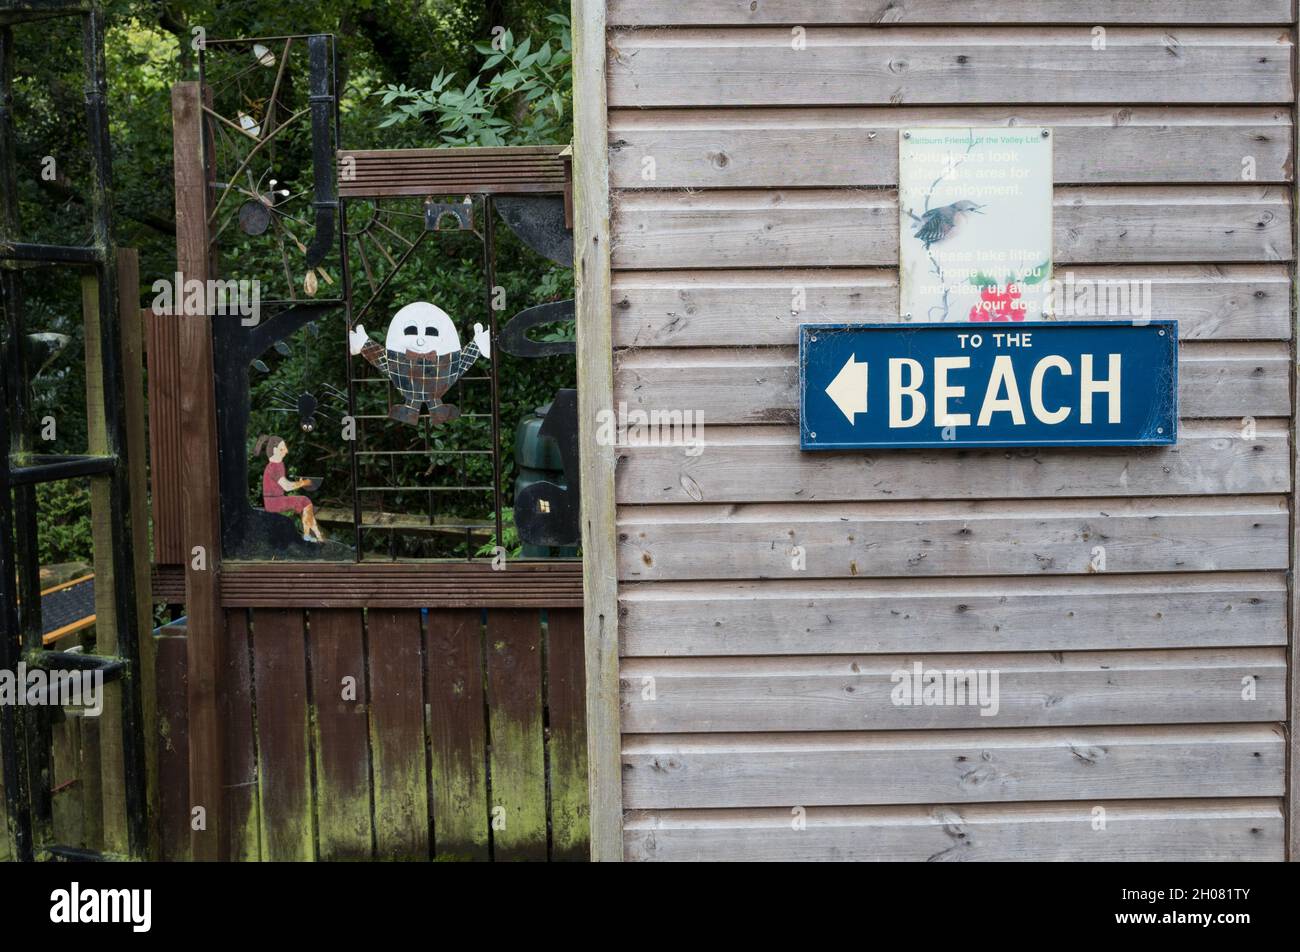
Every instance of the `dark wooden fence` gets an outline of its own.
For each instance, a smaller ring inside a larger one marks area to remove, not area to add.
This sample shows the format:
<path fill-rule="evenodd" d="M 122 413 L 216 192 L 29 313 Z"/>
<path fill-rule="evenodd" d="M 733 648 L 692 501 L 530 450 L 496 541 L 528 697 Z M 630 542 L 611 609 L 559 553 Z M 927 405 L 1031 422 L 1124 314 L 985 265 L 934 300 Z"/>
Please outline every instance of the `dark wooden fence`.
<path fill-rule="evenodd" d="M 225 688 L 222 704 L 225 751 L 225 823 L 232 860 L 586 860 L 588 850 L 582 613 L 580 608 L 234 608 L 226 609 Z M 181 622 L 161 629 L 156 640 L 164 858 L 190 858 L 190 822 L 185 625 Z"/>

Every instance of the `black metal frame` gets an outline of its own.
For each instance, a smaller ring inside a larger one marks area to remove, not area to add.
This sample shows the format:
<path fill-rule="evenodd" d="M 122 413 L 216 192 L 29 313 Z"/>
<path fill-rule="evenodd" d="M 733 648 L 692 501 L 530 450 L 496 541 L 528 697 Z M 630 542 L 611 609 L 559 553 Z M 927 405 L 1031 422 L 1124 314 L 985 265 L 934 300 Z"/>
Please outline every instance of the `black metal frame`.
<path fill-rule="evenodd" d="M 354 287 L 347 230 L 340 228 L 343 294 L 346 326 L 349 332 L 379 297 L 386 286 L 428 236 L 438 234 L 443 215 L 455 215 L 458 227 L 454 231 L 467 232 L 477 238 L 482 246 L 482 270 L 484 282 L 484 300 L 493 347 L 497 347 L 501 330 L 493 300 L 496 283 L 496 198 L 492 193 L 472 193 L 482 216 L 482 230 L 474 228 L 473 211 L 469 209 L 463 216 L 430 197 L 424 200 L 425 227 L 361 308 L 355 308 Z M 508 500 L 502 486 L 503 463 L 501 457 L 501 405 L 498 358 L 495 352 L 488 364 L 487 380 L 489 387 L 491 449 L 460 452 L 491 456 L 493 473 L 491 491 L 492 495 L 494 539 L 501 540 L 503 535 L 503 510 Z M 382 492 L 407 488 L 398 486 L 361 487 L 359 477 L 358 455 L 369 455 L 357 447 L 358 440 L 353 440 L 349 448 L 353 473 L 354 530 L 356 561 L 364 561 L 363 519 L 360 499 L 362 492 Z M 354 359 L 347 360 L 349 412 L 356 420 L 364 419 L 356 410 L 356 368 Z M 467 560 L 474 561 L 471 532 L 482 527 L 476 524 L 447 524 L 443 528 L 463 530 L 466 534 Z M 436 515 L 434 494 L 430 492 L 429 518 L 431 525 Z M 345 223 L 349 199 L 340 199 L 340 217 Z M 421 455 L 423 451 L 413 450 L 405 453 L 386 451 L 386 455 Z M 465 491 L 481 491 L 476 487 L 459 487 Z"/>
<path fill-rule="evenodd" d="M 219 477 L 223 558 L 232 559 L 269 559 L 288 555 L 297 561 L 351 559 L 351 552 L 333 540 L 324 545 L 305 543 L 285 519 L 252 507 L 246 489 L 249 405 L 249 371 L 253 361 L 309 323 L 343 311 L 343 299 L 322 297 L 262 300 L 262 308 L 271 315 L 249 329 L 222 318 L 213 320 L 213 350 L 220 472 Z M 309 268 L 319 265 L 330 251 L 337 251 L 341 225 L 335 225 L 340 206 L 335 193 L 334 152 L 340 135 L 337 103 L 338 65 L 333 34 L 295 34 L 291 35 L 206 39 L 199 53 L 199 80 L 201 88 L 208 89 L 209 51 L 230 53 L 249 50 L 257 43 L 276 46 L 277 59 L 285 63 L 296 44 L 307 50 L 309 67 L 307 75 L 313 175 L 313 229 L 305 260 Z M 206 116 L 202 124 L 205 144 L 204 154 L 209 188 L 222 189 L 223 170 L 216 168 L 218 155 L 212 141 L 212 124 Z"/>
<path fill-rule="evenodd" d="M 128 849 L 130 858 L 144 858 L 147 850 L 147 799 L 139 663 L 139 631 L 127 456 L 123 361 L 120 337 L 116 249 L 112 239 L 110 154 L 104 52 L 104 17 L 97 0 L 28 0 L 18 9 L 0 10 L 0 298 L 7 320 L 6 369 L 0 377 L 0 445 L 8 451 L 0 475 L 0 669 L 15 671 L 19 662 L 51 671 L 99 670 L 107 683 L 119 682 Z M 18 225 L 16 156 L 12 105 L 14 36 L 10 25 L 53 16 L 81 16 L 88 138 L 92 156 L 93 245 L 79 247 L 58 247 L 14 242 Z M 17 268 L 73 265 L 92 272 L 98 286 L 98 315 L 107 455 L 99 456 L 33 457 L 24 422 L 29 411 L 27 369 L 23 352 L 24 318 Z M 117 626 L 117 655 L 103 657 L 44 650 L 42 636 L 35 484 L 85 476 L 106 482 L 113 543 L 111 588 Z M 0 706 L 0 742 L 9 831 L 17 858 L 101 858 L 98 854 L 53 843 L 50 708 Z"/>
<path fill-rule="evenodd" d="M 363 494 L 420 488 L 394 485 L 361 486 L 359 457 L 422 455 L 430 450 L 372 452 L 363 448 L 361 433 L 347 446 L 352 482 L 353 547 L 349 553 L 333 538 L 325 545 L 303 542 L 290 522 L 252 507 L 247 492 L 247 429 L 249 414 L 249 367 L 258 356 L 309 322 L 341 309 L 349 332 L 426 239 L 444 230 L 468 233 L 481 242 L 484 301 L 494 347 L 518 356 L 537 357 L 573 352 L 572 344 L 539 344 L 525 337 L 530 326 L 573 316 L 572 301 L 529 309 L 508 323 L 493 309 L 497 215 L 527 246 L 555 262 L 572 267 L 572 237 L 564 215 L 563 194 L 514 193 L 493 187 L 457 189 L 456 194 L 475 196 L 472 205 L 442 203 L 436 194 L 423 195 L 425 228 L 409 242 L 397 259 L 383 251 L 392 268 L 376 286 L 366 260 L 364 243 L 370 223 L 350 233 L 347 226 L 349 199 L 338 197 L 334 175 L 335 150 L 341 146 L 338 100 L 338 63 L 332 34 L 206 39 L 199 57 L 200 84 L 209 82 L 209 54 L 221 51 L 242 55 L 259 42 L 278 49 L 282 64 L 287 61 L 290 45 L 305 43 L 309 51 L 309 89 L 313 175 L 314 232 L 307 253 L 308 268 L 320 263 L 331 240 L 336 240 L 342 286 L 340 298 L 261 302 L 275 315 L 252 330 L 214 321 L 214 371 L 216 375 L 223 553 L 226 559 L 365 560 Z M 493 529 L 498 540 L 503 536 L 503 513 L 511 498 L 502 483 L 503 472 L 499 360 L 494 355 L 485 372 L 463 380 L 488 382 L 490 415 L 490 449 L 456 450 L 458 454 L 491 455 L 492 487 L 461 486 L 448 491 L 492 491 L 492 522 L 439 523 L 439 529 L 465 531 L 466 559 L 475 560 L 473 532 Z M 537 519 L 555 538 L 576 542 L 577 516 L 575 503 L 547 511 Z M 357 423 L 369 418 L 357 412 L 358 384 L 365 382 L 349 354 L 347 361 L 346 413 Z M 576 434 L 576 416 L 562 399 L 562 410 L 547 429 L 576 454 L 576 440 L 563 439 L 570 429 Z M 372 292 L 366 301 L 357 300 L 353 252 L 358 253 Z M 204 148 L 211 188 L 221 188 L 230 175 L 217 167 L 213 148 Z M 352 201 L 376 202 L 376 218 L 384 201 L 418 201 L 415 196 L 355 197 Z M 576 477 L 567 493 L 550 485 L 546 501 L 576 499 Z M 430 526 L 438 511 L 434 488 L 428 489 Z M 445 218 L 454 219 L 453 228 L 439 228 Z M 481 227 L 475 228 L 474 214 L 481 215 Z M 560 523 L 573 529 L 567 536 Z M 397 557 L 390 541 L 390 558 Z M 216 117 L 229 126 L 230 118 Z"/>

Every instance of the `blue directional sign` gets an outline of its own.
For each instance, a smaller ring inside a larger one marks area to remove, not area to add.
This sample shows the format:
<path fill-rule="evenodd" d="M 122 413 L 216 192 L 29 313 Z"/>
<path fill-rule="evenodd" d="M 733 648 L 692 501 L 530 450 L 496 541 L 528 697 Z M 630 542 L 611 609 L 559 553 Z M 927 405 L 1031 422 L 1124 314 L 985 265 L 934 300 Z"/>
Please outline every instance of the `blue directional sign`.
<path fill-rule="evenodd" d="M 799 347 L 801 448 L 818 449 L 1034 446 L 1170 445 L 1176 443 L 1178 362 L 1176 321 L 1137 324 L 1114 321 L 898 324 L 833 324 L 801 326 Z"/>

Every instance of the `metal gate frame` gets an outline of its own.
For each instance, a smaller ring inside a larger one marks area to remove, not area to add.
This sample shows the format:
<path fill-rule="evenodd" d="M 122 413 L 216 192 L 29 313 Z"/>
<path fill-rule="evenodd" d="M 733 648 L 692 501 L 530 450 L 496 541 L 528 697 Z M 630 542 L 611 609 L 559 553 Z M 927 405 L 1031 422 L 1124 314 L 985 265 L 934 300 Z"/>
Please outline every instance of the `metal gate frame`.
<path fill-rule="evenodd" d="M 97 0 L 25 0 L 17 10 L 11 2 L 0 12 L 0 294 L 7 321 L 6 373 L 0 376 L 0 446 L 6 447 L 6 465 L 0 468 L 0 611 L 4 621 L 0 647 L 0 669 L 16 672 L 19 663 L 49 671 L 102 672 L 104 683 L 119 682 L 128 852 L 130 858 L 143 858 L 147 848 L 147 792 L 140 682 L 139 619 L 128 473 L 124 365 L 119 317 L 118 261 L 112 236 L 110 152 L 104 50 L 104 16 Z M 55 246 L 18 242 L 17 172 L 12 97 L 14 62 L 13 25 L 56 16 L 81 16 L 87 129 L 92 161 L 93 244 L 85 246 Z M 95 282 L 103 420 L 88 420 L 92 431 L 102 428 L 102 452 L 79 455 L 34 455 L 24 421 L 29 410 L 27 370 L 21 342 L 25 332 L 18 268 L 60 266 L 80 267 Z M 96 553 L 98 584 L 110 589 L 116 624 L 114 655 L 90 655 L 45 650 L 42 639 L 35 485 L 43 483 L 88 476 L 107 491 L 92 494 L 92 514 L 107 517 L 114 543 L 110 553 Z M 0 741 L 9 831 L 16 858 L 101 859 L 106 855 L 53 842 L 50 710 L 46 707 L 17 707 L 0 705 Z"/>

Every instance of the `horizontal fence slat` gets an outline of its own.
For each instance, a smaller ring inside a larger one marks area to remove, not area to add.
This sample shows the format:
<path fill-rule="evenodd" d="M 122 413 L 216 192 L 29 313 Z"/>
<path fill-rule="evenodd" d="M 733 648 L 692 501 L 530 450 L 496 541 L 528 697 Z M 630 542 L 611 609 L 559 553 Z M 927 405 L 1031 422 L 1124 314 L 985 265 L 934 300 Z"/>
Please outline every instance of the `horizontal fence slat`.
<path fill-rule="evenodd" d="M 647 411 L 689 411 L 710 425 L 799 422 L 799 390 L 797 354 L 790 348 L 762 351 L 658 352 L 640 351 L 620 361 L 615 372 L 614 392 L 616 403 Z M 1190 343 L 1180 347 L 1179 399 L 1178 412 L 1187 419 L 1286 416 L 1290 415 L 1290 352 L 1282 344 L 1244 344 Z"/>
<path fill-rule="evenodd" d="M 718 502 L 795 502 L 1008 497 L 1027 498 L 1278 493 L 1290 489 L 1291 455 L 1285 421 L 1256 422 L 1252 435 L 1239 423 L 1186 423 L 1175 446 L 1119 448 L 1026 448 L 898 450 L 810 453 L 801 451 L 795 427 L 704 427 L 705 443 L 696 456 L 684 446 L 619 446 L 616 493 L 620 504 Z"/>
<path fill-rule="evenodd" d="M 1249 724 L 1182 727 L 940 731 L 815 734 L 633 735 L 625 739 L 622 754 L 624 802 L 627 809 L 866 805 L 1188 797 L 1279 796 L 1284 792 L 1285 745 L 1281 726 Z"/>
<path fill-rule="evenodd" d="M 690 0 L 609 0 L 608 19 L 609 26 L 721 26 L 827 24 L 927 24 L 1079 23 L 1083 24 L 1140 23 L 1289 23 L 1292 15 L 1288 0 L 1236 0 L 1228 5 L 1216 0 L 1146 0 L 1142 3 L 1122 4 L 1107 0 L 1019 0 L 1013 3 L 971 3 L 964 0 Z"/>
<path fill-rule="evenodd" d="M 1294 98 L 1291 65 L 1292 40 L 1288 29 L 1265 27 L 1108 28 L 1103 49 L 1093 47 L 1095 38 L 1088 27 L 865 28 L 812 26 L 800 36 L 785 28 L 725 29 L 611 30 L 607 96 L 611 107 L 1039 103 L 1290 103 Z"/>
<path fill-rule="evenodd" d="M 582 603 L 581 562 L 559 560 L 552 562 L 508 562 L 505 571 L 493 571 L 487 563 L 445 562 L 336 563 L 301 563 L 225 562 L 221 579 L 223 605 L 244 607 L 285 606 L 325 608 L 474 607 L 580 607 Z"/>
<path fill-rule="evenodd" d="M 808 808 L 801 826 L 794 825 L 791 808 L 653 812 L 633 811 L 624 820 L 625 859 L 640 861 L 1068 861 L 1281 861 L 1284 857 L 1284 819 L 1278 799 L 1224 800 L 1108 801 L 1104 803 L 825 808 Z M 1097 831 L 1098 805 L 1104 809 L 1105 833 Z"/>
<path fill-rule="evenodd" d="M 613 266 L 618 269 L 893 266 L 899 255 L 898 201 L 894 190 L 750 190 L 694 192 L 622 192 L 615 196 Z M 1058 187 L 1053 194 L 1053 255 L 1057 265 L 1117 262 L 1255 262 L 1291 260 L 1290 193 L 1279 186 L 1126 186 Z"/>
<path fill-rule="evenodd" d="M 800 323 L 900 322 L 898 272 L 892 269 L 845 269 L 616 272 L 613 289 L 615 347 L 666 347 L 795 345 Z M 1054 275 L 1064 290 L 1073 287 L 1076 301 L 1084 289 L 1104 295 L 1128 286 L 1132 306 L 1134 288 L 1150 307 L 1150 318 L 1179 320 L 1179 340 L 1222 339 L 1290 339 L 1290 281 L 1285 265 L 1236 265 L 1058 266 Z M 1104 313 L 1090 319 L 1109 319 Z"/>
<path fill-rule="evenodd" d="M 1032 578 L 785 580 L 624 584 L 620 590 L 620 634 L 624 657 L 668 657 L 803 654 L 990 652 L 1283 645 L 1287 643 L 1287 588 L 1284 574 L 1263 572 L 1125 576 L 1109 573 L 1071 577 Z"/>
<path fill-rule="evenodd" d="M 1292 125 L 1289 110 L 1248 106 L 1230 108 L 1054 107 L 940 109 L 923 107 L 904 109 L 848 107 L 765 109 L 616 111 L 610 115 L 610 183 L 612 188 L 765 188 L 898 186 L 899 130 L 923 127 L 1049 126 L 1054 137 L 1053 176 L 1058 184 L 1240 183 L 1248 170 L 1259 183 L 1291 181 Z M 647 176 L 646 158 L 653 159 L 653 176 Z"/>
<path fill-rule="evenodd" d="M 1273 721 L 1286 717 L 1286 648 L 1280 647 L 1009 654 L 830 656 L 759 658 L 624 659 L 620 673 L 623 733 L 909 730 Z M 934 677 L 939 702 L 926 704 L 920 691 L 901 696 L 901 689 Z M 948 691 L 949 679 L 970 675 L 968 686 Z"/>
<path fill-rule="evenodd" d="M 1118 572 L 1221 571 L 1286 568 L 1288 561 L 1289 521 L 1285 496 L 1163 498 L 1159 499 L 1046 500 L 955 502 L 826 503 L 620 507 L 618 520 L 619 578 L 628 581 L 813 577 L 828 578 L 969 575 L 1038 575 L 1083 574 L 1104 570 Z"/>

